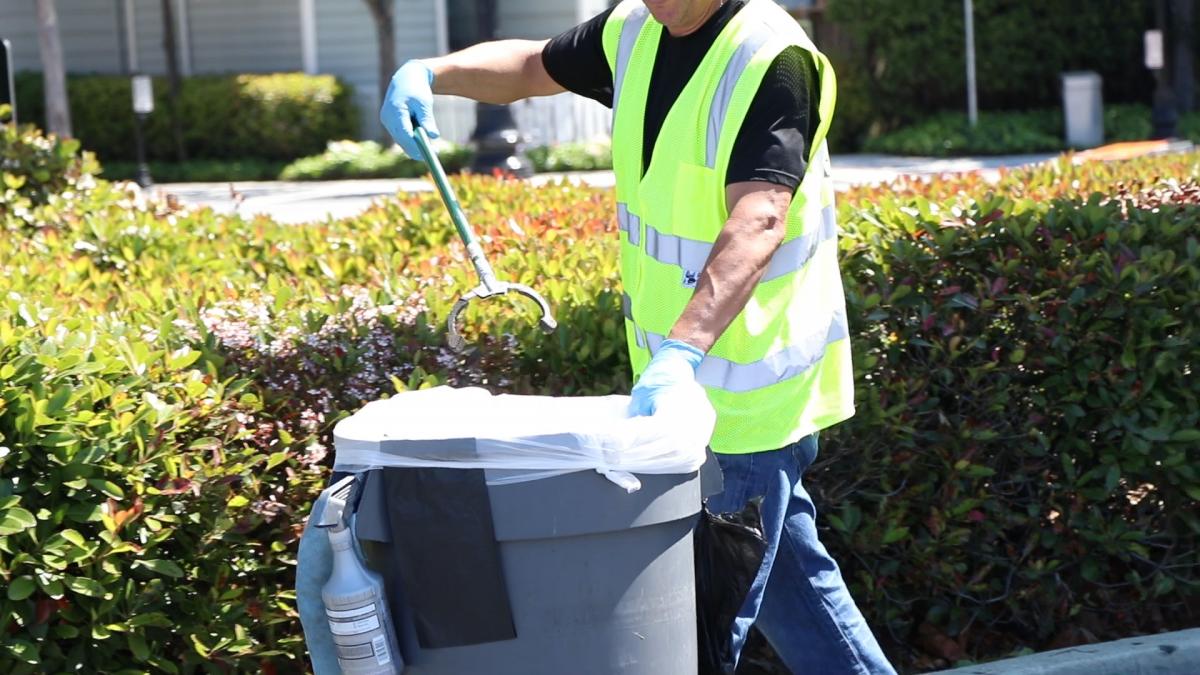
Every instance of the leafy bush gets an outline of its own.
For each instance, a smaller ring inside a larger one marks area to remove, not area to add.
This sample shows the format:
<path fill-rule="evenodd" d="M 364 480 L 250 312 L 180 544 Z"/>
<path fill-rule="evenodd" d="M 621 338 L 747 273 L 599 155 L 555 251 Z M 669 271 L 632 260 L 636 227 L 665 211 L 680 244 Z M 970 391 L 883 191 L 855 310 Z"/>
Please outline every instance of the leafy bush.
<path fill-rule="evenodd" d="M 1195 143 L 1200 144 L 1200 112 L 1190 112 L 1182 115 L 1179 121 L 1178 128 L 1178 135 Z"/>
<path fill-rule="evenodd" d="M 959 113 L 941 113 L 916 124 L 868 139 L 863 145 L 866 151 L 906 155 L 940 156 L 1012 154 L 1059 151 L 1065 149 L 1063 113 L 1060 108 L 1025 112 L 982 112 L 977 127 L 971 128 L 966 117 Z M 1104 108 L 1105 142 L 1145 140 L 1152 136 L 1151 111 L 1146 105 L 1116 104 Z"/>
<path fill-rule="evenodd" d="M 1104 130 L 1106 142 L 1138 141 L 1151 138 L 1153 131 L 1151 120 L 1151 111 L 1149 106 L 1134 104 L 1105 105 L 1104 112 Z"/>
<path fill-rule="evenodd" d="M 33 225 L 32 211 L 35 207 L 49 203 L 56 195 L 87 189 L 92 185 L 99 167 L 91 153 L 80 153 L 78 141 L 45 135 L 33 125 L 0 124 L 0 218 L 9 218 Z M 8 116 L 8 106 L 0 106 L 0 120 Z"/>
<path fill-rule="evenodd" d="M 561 328 L 543 336 L 529 307 L 498 299 L 476 304 L 466 317 L 473 348 L 461 356 L 444 349 L 444 320 L 454 299 L 476 281 L 437 195 L 400 195 L 355 218 L 297 227 L 171 207 L 104 181 L 30 208 L 37 229 L 5 212 L 0 250 L 0 572 L 8 589 L 0 599 L 0 669 L 13 673 L 122 670 L 254 672 L 298 671 L 304 654 L 291 589 L 296 544 L 307 507 L 327 476 L 330 426 L 366 401 L 403 389 L 453 382 L 518 393 L 601 394 L 629 391 L 611 191 L 464 176 L 454 183 L 499 275 L 537 287 L 552 303 Z M 857 189 L 842 198 L 844 268 L 859 380 L 857 417 L 827 433 L 811 484 L 822 506 L 824 534 L 864 609 L 898 661 L 912 668 L 1007 654 L 1020 644 L 1033 647 L 1193 624 L 1197 580 L 1197 386 L 1190 374 L 1197 351 L 1197 204 L 1200 154 L 1107 165 L 1061 163 L 1003 174 L 996 185 L 972 176 Z"/>
<path fill-rule="evenodd" d="M 957 113 L 943 113 L 932 116 L 923 122 L 865 141 L 865 151 L 905 155 L 950 156 L 969 154 L 989 155 L 1046 152 L 1060 150 L 1063 146 L 1060 132 L 1053 129 L 1054 115 L 1049 112 L 1007 113 L 980 113 L 978 125 L 971 127 L 965 115 Z"/>
<path fill-rule="evenodd" d="M 1061 72 L 1092 69 L 1103 76 L 1106 100 L 1122 103 L 1150 100 L 1153 83 L 1137 58 L 1111 59 L 1108 53 L 1141 54 L 1143 31 L 1152 27 L 1152 6 L 1139 0 L 1118 0 L 1103 3 L 1075 0 L 1047 3 L 980 0 L 974 3 L 978 87 L 981 109 L 1033 109 L 1061 104 Z M 870 100 L 881 102 L 878 121 L 884 129 L 920 121 L 932 110 L 961 109 L 966 100 L 966 80 L 963 50 L 964 18 L 962 3 L 955 0 L 831 0 L 828 16 L 850 39 L 842 51 L 863 56 Z"/>
<path fill-rule="evenodd" d="M 330 139 L 353 137 L 357 131 L 359 117 L 352 100 L 352 87 L 333 76 L 295 73 L 193 76 L 182 80 L 179 108 L 184 143 L 189 159 L 241 159 L 290 160 L 319 152 Z M 134 122 L 128 76 L 84 75 L 67 77 L 74 134 L 103 160 L 135 160 Z M 147 119 L 146 139 L 150 159 L 176 160 L 168 106 L 168 87 L 164 78 L 154 78 L 155 110 Z M 41 77 L 35 73 L 23 73 L 17 77 L 17 96 L 23 119 L 39 123 L 45 119 Z"/>
<path fill-rule="evenodd" d="M 837 81 L 837 97 L 833 121 L 829 129 L 827 138 L 831 153 L 850 153 L 859 151 L 865 139 L 880 132 L 877 121 L 879 117 L 878 102 L 871 96 L 869 76 L 864 56 L 856 51 L 840 50 L 827 54 L 833 65 Z"/>
<path fill-rule="evenodd" d="M 430 194 L 379 206 L 358 219 L 301 228 L 171 208 L 109 183 L 32 210 L 40 229 L 0 240 L 0 530 L 0 572 L 9 591 L 0 601 L 0 663 L 4 672 L 153 670 L 161 672 L 295 670 L 302 651 L 291 586 L 299 523 L 324 479 L 329 428 L 341 415 L 400 387 L 440 383 L 597 392 L 628 388 L 612 243 L 579 245 L 580 234 L 612 228 L 608 194 L 564 185 L 554 200 L 529 185 L 474 177 L 459 184 L 500 273 L 540 285 L 564 322 L 608 326 L 607 332 L 563 337 L 543 346 L 539 363 L 521 361 L 514 338 L 471 335 L 482 348 L 463 358 L 446 350 L 441 318 L 471 279 L 463 253 L 437 243 L 453 237 L 447 215 Z M 488 326 L 525 327 L 522 310 L 497 301 L 488 310 Z M 497 254 L 498 238 L 510 247 L 518 228 L 539 239 Z M 427 301 L 439 323 L 426 325 Z M 6 217 L 5 229 L 25 227 Z M 577 206 L 594 217 L 576 217 Z M 414 240 L 436 248 L 415 249 Z"/>
<path fill-rule="evenodd" d="M 241 160 L 191 160 L 185 163 L 163 162 L 149 162 L 149 168 L 153 181 L 157 183 L 240 181 L 256 181 L 277 180 L 285 164 L 277 161 L 250 159 Z M 133 162 L 118 162 L 110 161 L 104 163 L 101 175 L 108 180 L 134 180 L 137 174 L 137 164 Z"/>
<path fill-rule="evenodd" d="M 301 158 L 284 167 L 278 176 L 285 180 L 319 180 L 365 178 L 409 178 L 421 176 L 428 172 L 425 164 L 409 157 L 397 146 L 384 147 L 373 141 L 360 142 L 348 140 L 330 141 L 323 154 Z M 468 165 L 471 158 L 471 149 L 438 140 L 432 145 L 447 173 L 459 172 Z"/>
<path fill-rule="evenodd" d="M 1007 176 L 1001 183 L 1029 185 L 1015 194 L 942 182 L 934 188 L 946 201 L 867 190 L 842 211 L 847 233 L 844 262 L 859 384 L 857 416 L 826 435 L 828 455 L 812 476 L 833 528 L 826 542 L 855 583 L 856 598 L 911 664 L 933 667 L 967 657 L 998 656 L 1026 647 L 1040 649 L 1195 625 L 1196 617 L 1200 481 L 1194 465 L 1200 457 L 1200 390 L 1191 374 L 1200 343 L 1193 316 L 1200 314 L 1200 183 L 1200 157 L 1160 159 L 1139 171 L 1103 169 L 1118 181 L 1075 179 L 1092 168 L 1060 165 Z"/>
<path fill-rule="evenodd" d="M 558 172 L 612 169 L 612 157 L 611 142 L 605 139 L 594 141 L 557 144 L 552 146 L 541 146 L 531 149 L 527 153 L 536 172 Z"/>

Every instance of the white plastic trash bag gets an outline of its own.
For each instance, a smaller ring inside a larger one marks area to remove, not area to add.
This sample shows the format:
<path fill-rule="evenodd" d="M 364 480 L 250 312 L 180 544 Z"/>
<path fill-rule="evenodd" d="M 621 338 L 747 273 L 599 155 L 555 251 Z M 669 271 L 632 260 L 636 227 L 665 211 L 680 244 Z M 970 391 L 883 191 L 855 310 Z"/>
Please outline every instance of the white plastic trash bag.
<path fill-rule="evenodd" d="M 335 426 L 335 471 L 359 471 L 379 467 L 431 467 L 487 470 L 487 482 L 493 485 L 539 479 L 580 470 L 596 470 L 631 492 L 641 487 L 634 474 L 690 473 L 699 469 L 706 459 L 706 448 L 715 426 L 715 412 L 699 384 L 672 398 L 652 416 L 628 416 L 629 396 L 565 397 L 494 395 L 483 389 L 442 387 L 403 393 L 368 404 Z"/>

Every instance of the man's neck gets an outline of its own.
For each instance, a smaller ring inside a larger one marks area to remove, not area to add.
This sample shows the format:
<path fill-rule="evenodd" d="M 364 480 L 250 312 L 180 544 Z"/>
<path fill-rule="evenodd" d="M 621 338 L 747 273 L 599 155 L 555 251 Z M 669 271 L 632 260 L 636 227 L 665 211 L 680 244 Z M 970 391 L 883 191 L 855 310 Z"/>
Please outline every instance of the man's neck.
<path fill-rule="evenodd" d="M 682 37 L 695 32 L 701 28 L 717 11 L 722 6 L 726 0 L 711 0 L 705 10 L 693 20 L 682 26 L 666 26 L 667 30 L 672 37 Z"/>

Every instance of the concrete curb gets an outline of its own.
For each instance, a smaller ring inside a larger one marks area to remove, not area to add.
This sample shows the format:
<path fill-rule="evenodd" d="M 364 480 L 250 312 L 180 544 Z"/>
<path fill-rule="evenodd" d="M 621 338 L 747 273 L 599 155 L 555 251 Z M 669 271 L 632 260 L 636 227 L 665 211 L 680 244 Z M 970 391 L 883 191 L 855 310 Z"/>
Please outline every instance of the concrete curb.
<path fill-rule="evenodd" d="M 1131 638 L 1110 642 L 1067 648 L 989 663 L 942 671 L 933 675 L 1194 675 L 1200 672 L 1200 628 L 1182 631 Z"/>

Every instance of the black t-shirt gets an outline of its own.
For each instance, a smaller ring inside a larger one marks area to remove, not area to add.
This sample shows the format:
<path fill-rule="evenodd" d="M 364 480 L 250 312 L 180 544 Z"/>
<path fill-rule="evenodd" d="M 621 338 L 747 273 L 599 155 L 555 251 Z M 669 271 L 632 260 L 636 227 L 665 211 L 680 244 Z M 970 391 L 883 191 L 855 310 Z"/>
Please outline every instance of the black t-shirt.
<path fill-rule="evenodd" d="M 764 181 L 784 186 L 795 191 L 804 175 L 807 143 L 818 126 L 816 66 L 808 52 L 797 47 L 789 47 L 779 54 L 769 68 L 749 108 L 735 141 L 726 175 L 726 184 L 747 181 Z M 686 36 L 672 37 L 664 27 L 651 76 L 650 91 L 657 93 L 648 98 L 644 122 L 643 167 L 649 166 L 654 145 L 668 112 L 725 25 L 746 4 L 746 0 L 727 0 L 700 29 Z M 543 64 L 550 76 L 567 90 L 595 100 L 611 108 L 613 101 L 613 75 L 603 50 L 603 25 L 613 10 L 611 8 L 552 39 L 542 51 Z"/>

